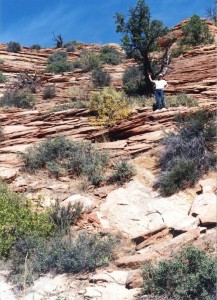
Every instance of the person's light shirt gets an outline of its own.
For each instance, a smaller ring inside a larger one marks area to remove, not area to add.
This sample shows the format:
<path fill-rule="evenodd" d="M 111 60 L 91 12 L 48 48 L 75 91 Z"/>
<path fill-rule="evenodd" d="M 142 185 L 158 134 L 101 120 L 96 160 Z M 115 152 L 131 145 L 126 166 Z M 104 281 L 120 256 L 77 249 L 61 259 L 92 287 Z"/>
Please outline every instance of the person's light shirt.
<path fill-rule="evenodd" d="M 155 82 L 156 88 L 157 89 L 161 89 L 162 91 L 167 84 L 167 82 L 163 79 L 159 80 L 153 80 L 154 84 Z"/>

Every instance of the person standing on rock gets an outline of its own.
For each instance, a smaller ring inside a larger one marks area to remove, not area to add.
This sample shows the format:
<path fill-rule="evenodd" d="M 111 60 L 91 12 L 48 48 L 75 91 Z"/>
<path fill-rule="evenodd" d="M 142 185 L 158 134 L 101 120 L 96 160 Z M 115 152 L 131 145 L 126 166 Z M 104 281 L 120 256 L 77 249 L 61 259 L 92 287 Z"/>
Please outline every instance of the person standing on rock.
<path fill-rule="evenodd" d="M 150 73 L 149 76 L 150 81 L 154 83 L 156 88 L 155 91 L 156 106 L 157 110 L 155 111 L 159 111 L 161 108 L 162 105 L 162 109 L 165 110 L 166 108 L 166 106 L 164 96 L 164 91 L 168 86 L 167 81 L 163 79 L 163 74 L 160 73 L 158 77 L 158 80 L 152 80 L 151 75 Z"/>

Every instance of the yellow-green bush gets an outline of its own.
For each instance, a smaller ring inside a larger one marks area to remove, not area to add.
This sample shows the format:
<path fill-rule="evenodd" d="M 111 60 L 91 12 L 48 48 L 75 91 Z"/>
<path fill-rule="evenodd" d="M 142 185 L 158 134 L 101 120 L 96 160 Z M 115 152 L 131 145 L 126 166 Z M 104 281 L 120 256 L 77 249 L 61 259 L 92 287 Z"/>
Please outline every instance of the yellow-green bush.
<path fill-rule="evenodd" d="M 38 213 L 31 210 L 28 204 L 23 202 L 16 193 L 11 192 L 6 186 L 6 185 L 0 182 L 0 256 L 7 256 L 10 252 L 13 245 L 16 240 L 26 234 L 32 235 L 37 234 L 41 236 L 47 236 L 53 231 L 54 227 L 54 223 L 50 222 L 48 213 Z"/>
<path fill-rule="evenodd" d="M 111 126 L 115 124 L 117 120 L 120 120 L 125 118 L 129 115 L 130 111 L 129 105 L 128 104 L 124 97 L 123 93 L 117 91 L 113 88 L 109 87 L 105 87 L 101 92 L 94 92 L 91 94 L 90 105 L 90 109 L 95 113 L 97 117 L 96 124 L 106 125 Z"/>

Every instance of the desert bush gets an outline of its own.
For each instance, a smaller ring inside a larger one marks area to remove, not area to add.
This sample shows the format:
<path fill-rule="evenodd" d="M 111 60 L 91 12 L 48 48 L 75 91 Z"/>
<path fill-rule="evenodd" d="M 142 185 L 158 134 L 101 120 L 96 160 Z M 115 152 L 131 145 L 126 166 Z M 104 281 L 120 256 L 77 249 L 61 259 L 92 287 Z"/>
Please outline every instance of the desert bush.
<path fill-rule="evenodd" d="M 94 86 L 97 87 L 109 86 L 111 81 L 111 77 L 109 73 L 105 71 L 104 71 L 101 68 L 93 70 L 91 75 L 92 81 Z"/>
<path fill-rule="evenodd" d="M 75 41 L 70 41 L 66 43 L 65 43 L 63 47 L 67 49 L 65 50 L 68 52 L 75 52 L 76 48 L 75 47 L 76 43 L 75 45 Z"/>
<path fill-rule="evenodd" d="M 7 91 L 0 99 L 0 106 L 9 107 L 27 108 L 31 108 L 35 106 L 36 101 L 35 97 L 31 94 L 25 91 L 19 91 L 13 90 L 11 91 Z"/>
<path fill-rule="evenodd" d="M 3 64 L 4 62 L 4 61 L 1 57 L 0 59 L 0 64 Z"/>
<path fill-rule="evenodd" d="M 214 39 L 212 35 L 210 34 L 208 24 L 197 15 L 193 15 L 187 23 L 182 26 L 183 37 L 180 41 L 180 45 L 187 45 L 196 46 L 202 44 L 206 44 L 213 43 Z"/>
<path fill-rule="evenodd" d="M 7 79 L 7 78 L 0 70 L 0 83 L 4 83 Z"/>
<path fill-rule="evenodd" d="M 196 248 L 190 246 L 180 252 L 182 253 L 177 258 L 168 261 L 164 260 L 155 265 L 149 263 L 144 266 L 143 272 L 144 294 L 151 294 L 165 296 L 171 299 L 187 299 L 210 300 L 214 297 L 216 290 L 216 264 L 215 260 Z"/>
<path fill-rule="evenodd" d="M 56 91 L 55 86 L 46 86 L 43 91 L 43 96 L 42 94 L 43 99 L 51 99 L 55 97 L 56 95 Z"/>
<path fill-rule="evenodd" d="M 44 141 L 38 145 L 29 148 L 25 154 L 21 155 L 21 157 L 24 163 L 24 169 L 29 172 L 34 172 L 38 169 L 45 169 L 50 170 L 49 167 L 51 163 L 55 163 L 67 173 L 72 176 L 76 176 L 85 175 L 91 181 L 94 176 L 102 176 L 104 169 L 108 162 L 108 156 L 106 152 L 101 151 L 90 143 L 77 142 L 68 140 L 63 137 L 56 137 L 53 139 L 49 139 Z M 54 174 L 57 176 L 59 174 Z"/>
<path fill-rule="evenodd" d="M 117 65 L 121 63 L 121 58 L 119 52 L 113 47 L 109 46 L 105 46 L 100 49 L 100 60 L 104 63 L 112 65 Z"/>
<path fill-rule="evenodd" d="M 105 124 L 109 126 L 111 126 L 115 124 L 117 120 L 120 120 L 126 118 L 129 114 L 129 107 L 124 97 L 122 92 L 118 92 L 113 88 L 109 87 L 105 87 L 102 91 L 103 92 L 94 92 L 91 94 L 90 105 L 90 109 L 96 114 L 97 118 L 96 123 L 99 124 Z"/>
<path fill-rule="evenodd" d="M 48 65 L 46 69 L 47 72 L 53 72 L 58 74 L 59 73 L 67 72 L 71 71 L 73 67 L 71 61 L 70 63 L 67 59 L 67 53 L 64 51 L 59 51 L 49 56 L 47 61 Z"/>
<path fill-rule="evenodd" d="M 84 69 L 86 71 L 91 71 L 95 69 L 99 69 L 102 63 L 98 55 L 91 53 L 86 53 L 81 59 L 82 69 Z"/>
<path fill-rule="evenodd" d="M 159 179 L 158 184 L 159 182 L 160 191 L 163 196 L 169 196 L 179 191 L 192 186 L 194 185 L 200 174 L 193 160 L 186 160 L 182 159 L 178 161 L 177 160 L 176 165 L 173 166 L 169 172 L 165 172 Z"/>
<path fill-rule="evenodd" d="M 0 127 L 0 140 L 1 142 L 4 138 L 4 136 L 3 127 Z"/>
<path fill-rule="evenodd" d="M 50 64 L 51 64 L 64 60 L 66 61 L 67 59 L 67 53 L 64 51 L 57 51 L 59 52 L 55 52 L 55 53 L 50 55 L 48 58 L 47 63 Z"/>
<path fill-rule="evenodd" d="M 137 66 L 132 66 L 125 69 L 123 77 L 123 86 L 124 92 L 128 95 L 144 95 L 144 91 L 145 83 L 143 79 L 143 77 L 144 77 L 141 69 Z"/>
<path fill-rule="evenodd" d="M 31 49 L 36 50 L 40 50 L 41 48 L 42 47 L 38 44 L 33 44 L 31 47 Z"/>
<path fill-rule="evenodd" d="M 34 234 L 36 233 L 40 236 L 46 236 L 50 234 L 54 229 L 54 225 L 50 222 L 48 213 L 39 213 L 31 211 L 30 206 L 27 202 L 22 200 L 17 194 L 10 191 L 6 186 L 6 185 L 0 182 L 0 255 L 5 256 L 9 255 L 12 247 L 15 241 L 19 238 L 26 234 Z"/>
<path fill-rule="evenodd" d="M 162 174 L 156 184 L 164 195 L 168 196 L 181 189 L 186 187 L 193 186 L 197 179 L 209 170 L 215 167 L 216 158 L 214 154 L 214 145 L 216 129 L 213 116 L 204 111 L 199 111 L 199 112 L 192 114 L 178 120 L 178 128 L 177 132 L 166 135 L 162 142 L 165 146 L 165 150 L 161 153 L 159 162 L 162 172 Z"/>
<path fill-rule="evenodd" d="M 121 183 L 121 184 L 130 180 L 135 174 L 135 169 L 128 161 L 124 160 L 118 162 L 115 167 L 115 170 L 111 176 L 108 181 L 110 183 Z"/>
<path fill-rule="evenodd" d="M 87 234 L 84 232 L 79 234 L 77 238 L 67 236 L 57 235 L 52 238 L 46 239 L 36 236 L 27 236 L 19 240 L 15 243 L 11 257 L 12 261 L 12 266 L 11 279 L 18 277 L 18 275 L 23 277 L 24 269 L 24 262 L 28 253 L 28 269 L 27 284 L 31 284 L 40 274 L 55 271 L 55 273 L 75 273 L 89 271 L 94 271 L 96 268 L 106 264 L 113 258 L 113 250 L 117 243 L 117 239 L 109 235 Z"/>
<path fill-rule="evenodd" d="M 65 206 L 60 206 L 60 205 L 59 201 L 56 201 L 55 205 L 53 205 L 51 210 L 50 217 L 53 223 L 56 224 L 57 228 L 63 232 L 64 232 L 68 233 L 70 226 L 75 225 L 81 216 L 83 208 L 83 205 L 79 202 L 72 204 L 70 202 Z"/>
<path fill-rule="evenodd" d="M 72 61 L 72 67 L 75 69 L 83 69 L 83 64 L 81 60 L 79 59 L 77 60 Z"/>
<path fill-rule="evenodd" d="M 8 52 L 12 52 L 16 53 L 21 51 L 21 46 L 18 42 L 14 42 L 12 41 L 8 43 L 7 46 L 7 50 Z"/>
<path fill-rule="evenodd" d="M 170 57 L 173 58 L 179 57 L 181 55 L 191 49 L 189 46 L 181 46 L 181 44 L 178 48 L 172 49 Z"/>
<path fill-rule="evenodd" d="M 54 107 L 51 111 L 54 112 L 63 111 L 71 109 L 82 109 L 87 107 L 88 105 L 87 101 L 77 100 L 75 101 L 73 101 L 66 103 L 61 104 Z"/>
<path fill-rule="evenodd" d="M 193 98 L 188 96 L 184 93 L 180 93 L 175 96 L 169 96 L 166 98 L 166 102 L 168 107 L 176 107 L 180 106 L 193 107 L 198 106 L 198 104 L 197 100 Z"/>
<path fill-rule="evenodd" d="M 60 61 L 53 63 L 49 64 L 46 69 L 47 72 L 52 72 L 58 74 L 71 71 L 72 69 L 72 64 L 68 61 L 64 60 L 60 60 Z"/>

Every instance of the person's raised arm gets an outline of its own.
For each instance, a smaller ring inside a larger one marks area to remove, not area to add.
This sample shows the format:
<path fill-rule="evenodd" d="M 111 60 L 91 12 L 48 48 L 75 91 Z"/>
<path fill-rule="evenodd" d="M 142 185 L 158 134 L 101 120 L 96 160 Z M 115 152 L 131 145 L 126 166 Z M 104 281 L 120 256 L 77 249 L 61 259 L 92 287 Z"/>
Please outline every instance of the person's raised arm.
<path fill-rule="evenodd" d="M 154 82 L 151 77 L 151 75 L 152 74 L 148 73 L 149 79 L 151 82 Z"/>

